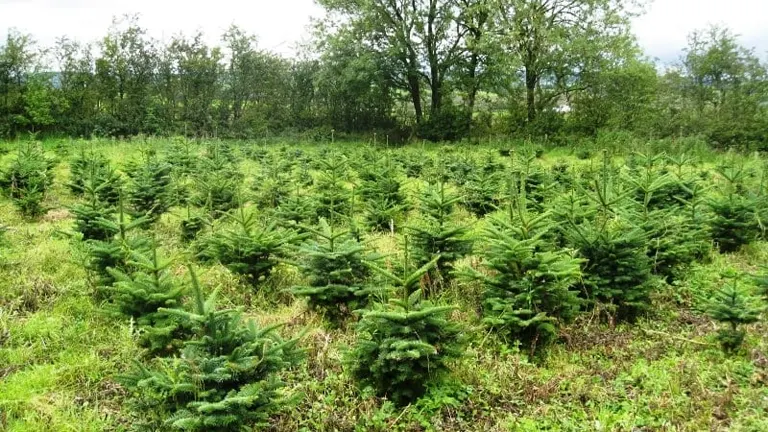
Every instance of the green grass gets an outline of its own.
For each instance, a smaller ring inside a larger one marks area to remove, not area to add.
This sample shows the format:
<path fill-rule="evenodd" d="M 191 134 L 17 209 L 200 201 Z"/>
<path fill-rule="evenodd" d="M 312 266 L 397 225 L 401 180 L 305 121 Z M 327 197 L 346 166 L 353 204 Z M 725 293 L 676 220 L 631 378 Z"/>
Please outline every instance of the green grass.
<path fill-rule="evenodd" d="M 355 340 L 354 328 L 328 329 L 304 304 L 281 291 L 301 280 L 301 275 L 286 263 L 280 266 L 263 291 L 255 293 L 219 264 L 201 268 L 201 279 L 206 288 L 221 287 L 223 306 L 244 307 L 246 316 L 260 323 L 288 323 L 281 331 L 287 335 L 308 331 L 302 342 L 308 357 L 301 366 L 284 374 L 286 396 L 296 396 L 290 407 L 273 419 L 270 431 L 592 431 L 694 431 L 709 430 L 768 431 L 768 324 L 764 321 L 749 327 L 746 347 L 732 357 L 721 352 L 714 338 L 716 324 L 697 310 L 697 298 L 717 288 L 728 270 L 753 273 L 768 262 L 768 242 L 757 242 L 732 255 L 714 254 L 708 262 L 696 264 L 678 284 L 661 286 L 655 293 L 652 312 L 635 323 L 613 327 L 587 312 L 561 331 L 559 341 L 544 358 L 533 362 L 515 348 L 506 346 L 480 324 L 477 308 L 480 287 L 460 281 L 449 288 L 440 300 L 460 306 L 451 316 L 465 325 L 472 337 L 465 356 L 453 366 L 453 377 L 420 402 L 402 409 L 374 397 L 369 391 L 357 388 L 345 371 L 342 355 Z M 0 249 L 0 431 L 104 431 L 129 429 L 133 414 L 125 406 L 127 392 L 115 379 L 129 368 L 138 354 L 130 321 L 116 319 L 101 312 L 88 274 L 83 268 L 77 240 L 69 237 L 71 216 L 63 209 L 76 201 L 65 186 L 69 169 L 65 159 L 56 169 L 56 182 L 46 201 L 50 213 L 35 222 L 22 218 L 7 198 L 0 198 L 0 224 L 10 228 Z M 185 278 L 184 262 L 189 260 L 188 248 L 178 238 L 179 221 L 184 209 L 176 208 L 157 223 L 154 231 L 164 253 L 177 259 L 175 274 Z M 108 155 L 118 166 L 139 155 L 137 144 L 98 142 L 92 146 Z M 398 247 L 401 235 L 379 234 L 368 236 L 369 244 L 382 253 L 393 253 Z M 572 150 L 554 149 L 541 158 L 545 167 L 563 159 L 586 165 L 599 163 L 599 155 L 588 161 L 577 161 Z M 244 161 L 242 168 L 252 180 L 259 165 Z M 411 197 L 422 184 L 413 179 L 406 185 Z M 710 167 L 724 156 L 711 153 L 704 159 Z M 425 151 L 433 155 L 443 150 L 443 146 L 427 145 Z M 13 154 L 0 157 L 0 167 L 4 167 Z M 475 221 L 467 213 L 460 213 L 465 221 Z M 474 256 L 462 263 L 471 266 Z"/>

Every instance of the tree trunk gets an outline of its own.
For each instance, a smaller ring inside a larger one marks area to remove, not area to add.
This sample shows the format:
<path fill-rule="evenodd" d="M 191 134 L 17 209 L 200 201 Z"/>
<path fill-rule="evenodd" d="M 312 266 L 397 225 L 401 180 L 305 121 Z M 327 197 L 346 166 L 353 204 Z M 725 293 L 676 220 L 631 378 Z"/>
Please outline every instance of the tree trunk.
<path fill-rule="evenodd" d="M 538 78 L 537 74 L 532 71 L 529 67 L 526 67 L 525 72 L 526 89 L 527 101 L 527 119 L 529 123 L 535 121 L 537 114 L 536 106 L 535 93 L 537 85 Z"/>
<path fill-rule="evenodd" d="M 423 111 L 421 99 L 420 82 L 420 78 L 418 70 L 418 59 L 415 50 L 409 46 L 408 49 L 407 72 L 407 79 L 416 117 L 417 124 L 421 124 L 423 117 Z"/>
<path fill-rule="evenodd" d="M 423 111 L 421 103 L 420 83 L 418 74 L 415 72 L 409 72 L 407 77 L 411 96 L 414 107 L 416 118 L 417 124 L 421 124 L 423 117 Z"/>
<path fill-rule="evenodd" d="M 442 105 L 442 93 L 441 84 L 437 70 L 432 70 L 431 91 L 432 92 L 431 99 L 431 113 L 435 114 L 440 112 Z"/>
<path fill-rule="evenodd" d="M 468 118 L 470 126 L 471 127 L 476 100 L 477 95 L 479 87 L 477 80 L 477 70 L 479 63 L 479 58 L 478 54 L 474 53 L 471 57 L 470 61 L 469 74 L 469 80 L 470 84 L 468 94 Z"/>

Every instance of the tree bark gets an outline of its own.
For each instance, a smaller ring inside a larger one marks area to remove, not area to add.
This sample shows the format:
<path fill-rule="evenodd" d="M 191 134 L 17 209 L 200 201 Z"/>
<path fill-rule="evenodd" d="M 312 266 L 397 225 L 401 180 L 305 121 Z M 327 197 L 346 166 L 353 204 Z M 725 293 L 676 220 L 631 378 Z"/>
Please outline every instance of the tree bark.
<path fill-rule="evenodd" d="M 413 72 L 408 72 L 408 80 L 409 88 L 416 117 L 417 124 L 421 124 L 423 117 L 423 109 L 421 103 L 420 83 L 418 74 Z"/>
<path fill-rule="evenodd" d="M 416 117 L 417 124 L 421 124 L 423 117 L 423 111 L 421 99 L 420 78 L 418 67 L 418 60 L 415 52 L 412 47 L 408 47 L 409 54 L 408 55 L 408 61 L 407 80 Z"/>
<path fill-rule="evenodd" d="M 529 123 L 535 121 L 537 114 L 535 95 L 538 79 L 537 74 L 530 69 L 532 68 L 526 67 L 525 72 L 526 89 L 527 111 L 527 119 Z"/>

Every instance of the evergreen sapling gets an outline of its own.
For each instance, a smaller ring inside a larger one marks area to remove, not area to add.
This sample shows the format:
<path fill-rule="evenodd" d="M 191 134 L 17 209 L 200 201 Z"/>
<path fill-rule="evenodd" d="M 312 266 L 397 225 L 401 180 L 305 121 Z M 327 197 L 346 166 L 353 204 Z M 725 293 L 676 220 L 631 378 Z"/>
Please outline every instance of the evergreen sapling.
<path fill-rule="evenodd" d="M 238 211 L 229 215 L 231 225 L 212 234 L 204 243 L 205 247 L 200 255 L 205 259 L 216 259 L 234 273 L 245 276 L 254 287 L 259 284 L 267 278 L 278 263 L 283 251 L 283 247 L 298 240 L 301 236 L 293 233 L 277 229 L 275 221 L 262 227 L 258 222 L 254 213 L 246 211 L 244 207 L 240 207 Z"/>
<path fill-rule="evenodd" d="M 413 260 L 418 267 L 426 264 L 437 257 L 436 265 L 428 274 L 431 286 L 438 286 L 452 278 L 452 273 L 456 262 L 471 253 L 473 244 L 472 239 L 468 238 L 468 227 L 450 222 L 456 206 L 464 198 L 448 191 L 444 182 L 429 186 L 420 198 L 420 208 L 423 219 L 423 224 L 408 226 L 413 247 Z"/>
<path fill-rule="evenodd" d="M 365 247 L 351 237 L 349 231 L 336 229 L 322 218 L 318 229 L 307 229 L 315 237 L 299 248 L 298 252 L 300 256 L 299 269 L 309 278 L 307 286 L 298 286 L 291 289 L 295 295 L 307 298 L 309 306 L 321 312 L 335 324 L 339 324 L 353 311 L 367 306 L 369 291 L 366 286 L 366 280 L 370 274 L 370 270 L 364 263 L 364 259 L 370 261 L 372 257 L 365 257 Z"/>
<path fill-rule="evenodd" d="M 132 403 L 142 418 L 143 426 L 153 430 L 164 429 L 190 431 L 223 432 L 249 430 L 267 426 L 269 419 L 284 403 L 278 392 L 283 385 L 276 373 L 299 363 L 303 354 L 297 347 L 298 339 L 283 340 L 276 331 L 279 326 L 259 328 L 252 322 L 244 323 L 238 310 L 216 308 L 217 290 L 205 299 L 194 270 L 190 268 L 192 283 L 191 289 L 194 300 L 191 311 L 176 309 L 159 309 L 192 324 L 194 336 L 185 342 L 182 357 L 158 359 L 158 368 L 152 369 L 139 365 L 134 373 L 123 377 L 123 381 L 133 394 Z"/>
<path fill-rule="evenodd" d="M 746 334 L 743 326 L 757 322 L 760 314 L 765 308 L 758 305 L 759 300 L 747 293 L 735 283 L 728 283 L 715 293 L 709 300 L 706 311 L 710 317 L 725 326 L 718 331 L 717 338 L 725 352 L 735 352 L 742 344 Z"/>
<path fill-rule="evenodd" d="M 518 341 L 534 355 L 553 340 L 561 323 L 570 321 L 578 311 L 580 302 L 576 288 L 581 276 L 580 264 L 584 261 L 574 257 L 574 252 L 554 247 L 548 240 L 558 227 L 551 221 L 549 213 L 534 215 L 528 213 L 526 201 L 523 194 L 510 208 L 509 219 L 494 218 L 484 232 L 484 239 L 487 246 L 484 252 L 484 264 L 489 272 L 474 272 L 474 276 L 484 284 L 483 322 L 498 332 L 508 341 Z"/>
<path fill-rule="evenodd" d="M 184 288 L 176 282 L 167 269 L 172 265 L 172 260 L 163 260 L 159 257 L 156 245 L 153 245 L 149 254 L 139 251 L 132 251 L 131 258 L 127 263 L 131 270 L 130 274 L 117 269 L 109 268 L 108 271 L 115 281 L 111 287 L 104 288 L 110 300 L 108 308 L 118 316 L 126 316 L 134 319 L 139 331 L 139 345 L 147 349 L 150 355 L 168 355 L 179 351 L 182 342 L 189 334 L 189 324 L 182 322 L 177 315 L 171 314 L 161 308 L 180 308 Z"/>
<path fill-rule="evenodd" d="M 424 394 L 428 386 L 448 372 L 449 362 L 461 355 L 462 340 L 460 327 L 448 319 L 447 314 L 455 308 L 451 306 L 436 306 L 422 299 L 422 292 L 417 288 L 421 279 L 437 262 L 437 258 L 412 273 L 405 271 L 403 277 L 397 276 L 373 264 L 368 265 L 393 283 L 400 293 L 385 304 L 377 304 L 372 309 L 361 311 L 362 317 L 357 327 L 359 337 L 348 358 L 354 378 L 364 385 L 372 387 L 377 395 L 386 397 L 399 405 L 405 405 L 416 400 Z M 404 269 L 408 269 L 408 254 L 406 241 L 406 256 Z"/>
<path fill-rule="evenodd" d="M 171 176 L 172 165 L 149 156 L 144 163 L 129 167 L 128 175 L 132 181 L 128 193 L 128 201 L 133 211 L 136 216 L 145 217 L 150 221 L 154 221 L 168 210 L 173 203 Z"/>

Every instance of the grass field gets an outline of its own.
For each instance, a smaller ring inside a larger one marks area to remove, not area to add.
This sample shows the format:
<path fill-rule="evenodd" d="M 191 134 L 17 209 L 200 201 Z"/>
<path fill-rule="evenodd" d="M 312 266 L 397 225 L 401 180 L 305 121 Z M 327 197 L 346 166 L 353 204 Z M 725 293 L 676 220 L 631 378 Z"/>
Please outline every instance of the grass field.
<path fill-rule="evenodd" d="M 358 336 L 353 324 L 336 328 L 285 290 L 304 281 L 304 276 L 291 263 L 283 262 L 257 288 L 219 263 L 197 261 L 191 244 L 180 239 L 180 223 L 186 216 L 187 206 L 175 205 L 141 233 L 156 240 L 163 255 L 173 259 L 172 275 L 187 281 L 186 263 L 194 262 L 206 291 L 220 286 L 222 307 L 242 308 L 246 317 L 260 324 L 286 323 L 279 331 L 286 337 L 299 335 L 307 357 L 298 365 L 280 373 L 286 385 L 280 392 L 291 400 L 270 419 L 269 431 L 306 431 L 698 431 L 707 430 L 768 431 L 768 324 L 763 320 L 748 326 L 744 346 L 732 355 L 721 351 L 715 335 L 720 325 L 701 311 L 702 302 L 736 273 L 753 289 L 749 276 L 760 273 L 768 260 L 768 242 L 758 239 L 730 254 L 711 250 L 671 283 L 654 275 L 650 307 L 633 322 L 611 322 L 596 308 L 586 309 L 558 328 L 556 341 L 541 356 L 529 357 L 526 351 L 482 323 L 480 283 L 458 277 L 441 290 L 435 302 L 456 306 L 449 318 L 461 325 L 468 339 L 461 357 L 450 364 L 450 374 L 418 401 L 401 407 L 355 384 L 344 358 Z M 45 215 L 32 219 L 22 216 L 7 194 L 0 198 L 0 225 L 5 227 L 0 254 L 0 431 L 93 431 L 130 430 L 142 413 L 133 412 L 127 403 L 133 393 L 118 380 L 141 356 L 134 321 L 104 313 L 94 276 L 84 266 L 88 259 L 87 246 L 73 231 L 73 216 L 68 209 L 82 200 L 69 190 L 71 160 L 83 149 L 106 156 L 119 172 L 131 161 L 139 161 L 149 147 L 165 158 L 172 141 L 157 139 L 145 143 L 113 142 L 44 142 L 46 154 L 57 159 L 53 181 L 44 198 Z M 263 220 L 273 217 L 268 206 L 257 204 L 272 171 L 269 161 L 289 159 L 308 162 L 310 177 L 318 177 L 314 160 L 345 155 L 353 162 L 375 151 L 365 144 L 242 143 L 228 144 L 242 175 L 240 199 Z M 501 144 L 447 147 L 433 145 L 375 150 L 379 158 L 433 160 L 438 167 L 446 158 L 467 159 L 480 163 L 489 157 L 500 163 L 502 174 L 511 168 L 526 149 L 519 147 L 509 156 L 500 155 Z M 401 172 L 400 177 L 410 208 L 392 232 L 364 230 L 366 248 L 394 258 L 402 249 L 404 226 L 418 217 L 417 198 L 428 174 L 408 178 Z M 722 184 L 713 169 L 722 162 L 742 164 L 754 172 L 749 184 L 757 188 L 764 161 L 752 155 L 719 154 L 698 148 L 686 170 L 709 173 L 708 182 Z M 531 164 L 546 174 L 562 163 L 577 173 L 602 165 L 599 150 L 547 149 Z M 462 206 L 454 219 L 469 224 L 472 236 L 480 239 L 489 219 L 503 210 L 478 218 Z M 460 260 L 456 268 L 482 268 L 483 240 L 477 240 L 473 254 Z M 10 167 L 20 143 L 6 143 L 0 169 Z M 312 195 L 314 186 L 295 186 L 296 175 L 287 178 L 288 192 Z M 202 158 L 208 143 L 190 143 L 195 158 Z M 632 154 L 614 150 L 614 163 L 625 163 Z M 563 192 L 553 188 L 544 200 L 545 206 Z M 194 183 L 175 176 L 173 181 L 194 188 Z M 671 147 L 666 153 L 675 157 L 683 150 Z M 358 181 L 353 167 L 347 184 Z M 451 187 L 461 193 L 463 186 L 451 183 Z"/>

